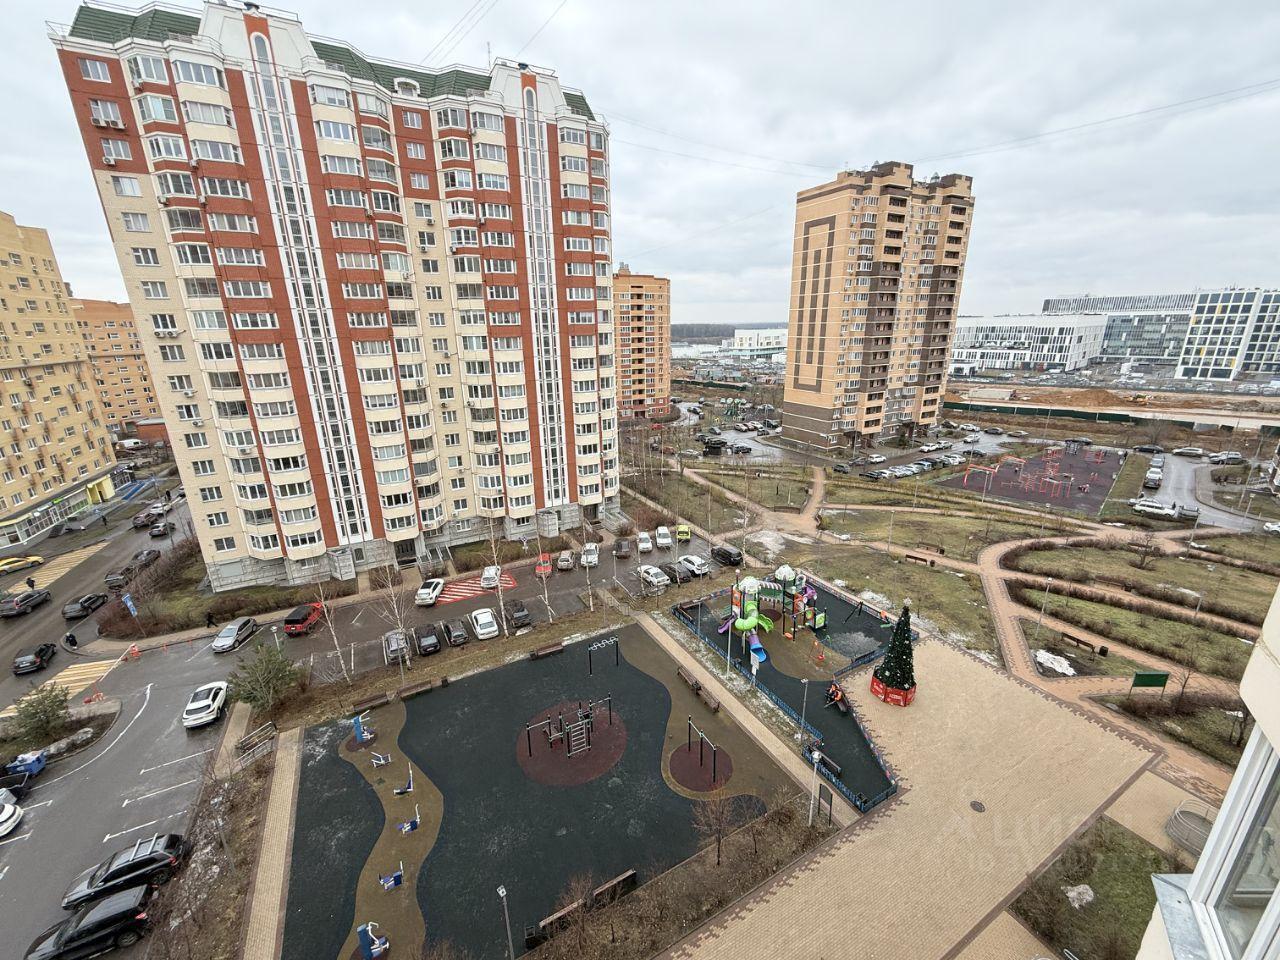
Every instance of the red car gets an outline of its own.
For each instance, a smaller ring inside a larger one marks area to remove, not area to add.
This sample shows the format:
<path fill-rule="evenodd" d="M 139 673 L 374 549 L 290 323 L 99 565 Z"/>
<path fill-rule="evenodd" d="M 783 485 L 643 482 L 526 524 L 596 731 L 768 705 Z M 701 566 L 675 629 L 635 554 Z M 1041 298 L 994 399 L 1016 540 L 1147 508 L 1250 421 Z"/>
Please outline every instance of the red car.
<path fill-rule="evenodd" d="M 552 568 L 552 561 L 549 553 L 540 553 L 535 569 L 536 576 L 544 579 L 550 576 Z"/>
<path fill-rule="evenodd" d="M 308 633 L 320 620 L 323 614 L 323 606 L 319 601 L 298 606 L 284 619 L 284 632 L 290 636 L 298 636 Z"/>

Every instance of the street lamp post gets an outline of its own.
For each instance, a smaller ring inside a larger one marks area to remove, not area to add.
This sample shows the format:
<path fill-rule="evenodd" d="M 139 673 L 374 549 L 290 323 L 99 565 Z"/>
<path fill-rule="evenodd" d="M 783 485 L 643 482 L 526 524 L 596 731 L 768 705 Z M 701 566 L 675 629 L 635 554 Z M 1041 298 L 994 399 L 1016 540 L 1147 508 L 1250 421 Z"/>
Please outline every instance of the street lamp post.
<path fill-rule="evenodd" d="M 1037 629 L 1036 633 L 1037 639 L 1040 637 L 1045 609 L 1047 605 L 1047 601 L 1054 578 L 1049 576 L 1046 584 L 1044 596 L 1042 600 L 1042 604 L 1037 622 Z"/>
<path fill-rule="evenodd" d="M 807 702 L 807 690 L 809 679 L 803 678 L 801 679 L 803 691 L 802 698 L 802 710 L 800 727 L 800 731 L 797 738 L 803 743 L 805 731 L 805 721 Z"/>
<path fill-rule="evenodd" d="M 808 821 L 808 825 L 812 827 L 814 819 L 817 791 L 818 765 L 823 755 L 815 749 L 812 753 L 813 767 L 813 772 L 811 786 L 811 798 Z"/>
<path fill-rule="evenodd" d="M 504 917 L 508 948 L 508 960 L 514 960 L 514 953 L 507 901 L 507 893 L 504 885 L 497 886 L 497 892 L 502 901 Z"/>

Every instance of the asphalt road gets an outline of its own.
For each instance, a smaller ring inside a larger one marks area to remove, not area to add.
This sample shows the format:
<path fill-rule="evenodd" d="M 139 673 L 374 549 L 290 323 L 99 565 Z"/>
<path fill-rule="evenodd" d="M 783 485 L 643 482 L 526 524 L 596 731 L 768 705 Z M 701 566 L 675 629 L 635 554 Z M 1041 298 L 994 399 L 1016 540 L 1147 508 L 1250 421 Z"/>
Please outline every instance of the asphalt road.
<path fill-rule="evenodd" d="M 0 916 L 4 916 L 4 956 L 18 957 L 38 933 L 67 915 L 60 908 L 60 898 L 73 877 L 110 854 L 156 832 L 184 832 L 187 810 L 195 797 L 204 766 L 219 742 L 223 722 L 190 733 L 181 726 L 180 715 L 192 690 L 203 682 L 225 678 L 234 660 L 204 651 L 181 655 L 151 651 L 135 662 L 125 662 L 101 681 L 103 694 L 121 699 L 120 716 L 101 741 L 87 751 L 48 767 L 23 802 L 26 815 L 17 829 L 0 843 Z"/>
<path fill-rule="evenodd" d="M 1223 527 L 1229 529 L 1247 531 L 1259 527 L 1259 522 L 1197 500 L 1196 491 L 1196 473 L 1212 469 L 1208 464 L 1189 458 L 1165 454 L 1164 478 L 1161 488 L 1153 493 L 1153 497 L 1163 503 L 1198 504 L 1200 509 L 1199 525 Z"/>

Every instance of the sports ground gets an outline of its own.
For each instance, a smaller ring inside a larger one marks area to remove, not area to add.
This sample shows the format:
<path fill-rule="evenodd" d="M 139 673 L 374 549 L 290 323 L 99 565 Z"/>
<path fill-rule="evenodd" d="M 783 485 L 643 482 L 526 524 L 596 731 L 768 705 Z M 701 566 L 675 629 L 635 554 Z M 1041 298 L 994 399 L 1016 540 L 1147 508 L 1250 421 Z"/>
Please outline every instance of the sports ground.
<path fill-rule="evenodd" d="M 1097 515 L 1105 502 L 1122 464 L 1118 451 L 1075 444 L 1066 444 L 1029 459 L 1007 458 L 983 468 L 975 467 L 939 482 L 940 486 L 964 489 L 994 498 L 1082 512 L 1089 515 Z"/>

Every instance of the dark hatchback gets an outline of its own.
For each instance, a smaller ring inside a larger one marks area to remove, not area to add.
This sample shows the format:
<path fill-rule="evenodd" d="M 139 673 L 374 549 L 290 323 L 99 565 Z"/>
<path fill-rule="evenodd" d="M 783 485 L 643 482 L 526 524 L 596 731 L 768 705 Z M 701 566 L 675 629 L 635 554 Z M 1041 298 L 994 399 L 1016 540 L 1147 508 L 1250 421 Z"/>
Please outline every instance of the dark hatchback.
<path fill-rule="evenodd" d="M 468 642 L 469 636 L 464 621 L 460 619 L 453 619 L 442 624 L 442 629 L 445 639 L 450 646 L 461 646 Z"/>
<path fill-rule="evenodd" d="M 20 593 L 11 595 L 0 601 L 0 617 L 12 617 L 26 614 L 51 599 L 51 593 L 47 590 L 27 590 Z"/>
<path fill-rule="evenodd" d="M 673 583 L 680 584 L 690 582 L 693 578 L 693 574 L 684 564 L 668 562 L 660 565 L 659 569 L 669 577 Z"/>
<path fill-rule="evenodd" d="M 440 652 L 443 644 L 440 627 L 433 624 L 416 628 L 416 642 L 418 653 L 422 655 L 428 655 Z"/>
<path fill-rule="evenodd" d="M 504 604 L 504 614 L 508 627 L 513 630 L 522 630 L 532 627 L 533 623 L 532 615 L 522 600 L 516 599 L 507 599 Z"/>
<path fill-rule="evenodd" d="M 36 672 L 43 669 L 58 651 L 53 643 L 44 643 L 32 649 L 21 652 L 14 659 L 12 669 L 14 675 L 21 675 Z"/>
<path fill-rule="evenodd" d="M 743 554 L 738 548 L 727 545 L 716 545 L 710 548 L 710 557 L 718 563 L 727 566 L 738 566 L 742 564 L 743 560 Z"/>
<path fill-rule="evenodd" d="M 62 922 L 51 927 L 36 938 L 24 955 L 24 960 L 59 960 L 92 956 L 112 949 L 131 946 L 140 940 L 147 927 L 148 916 L 145 908 L 152 889 L 144 884 L 120 891 L 82 907 Z"/>
<path fill-rule="evenodd" d="M 83 618 L 88 616 L 94 611 L 106 603 L 108 598 L 106 594 L 94 593 L 82 596 L 64 605 L 61 612 L 64 619 L 70 620 Z"/>
<path fill-rule="evenodd" d="M 159 886 L 172 878 L 186 852 L 183 836 L 176 834 L 157 835 L 140 839 L 130 846 L 122 849 L 77 877 L 68 888 L 62 900 L 62 909 L 73 910 L 91 902 L 141 884 Z"/>

